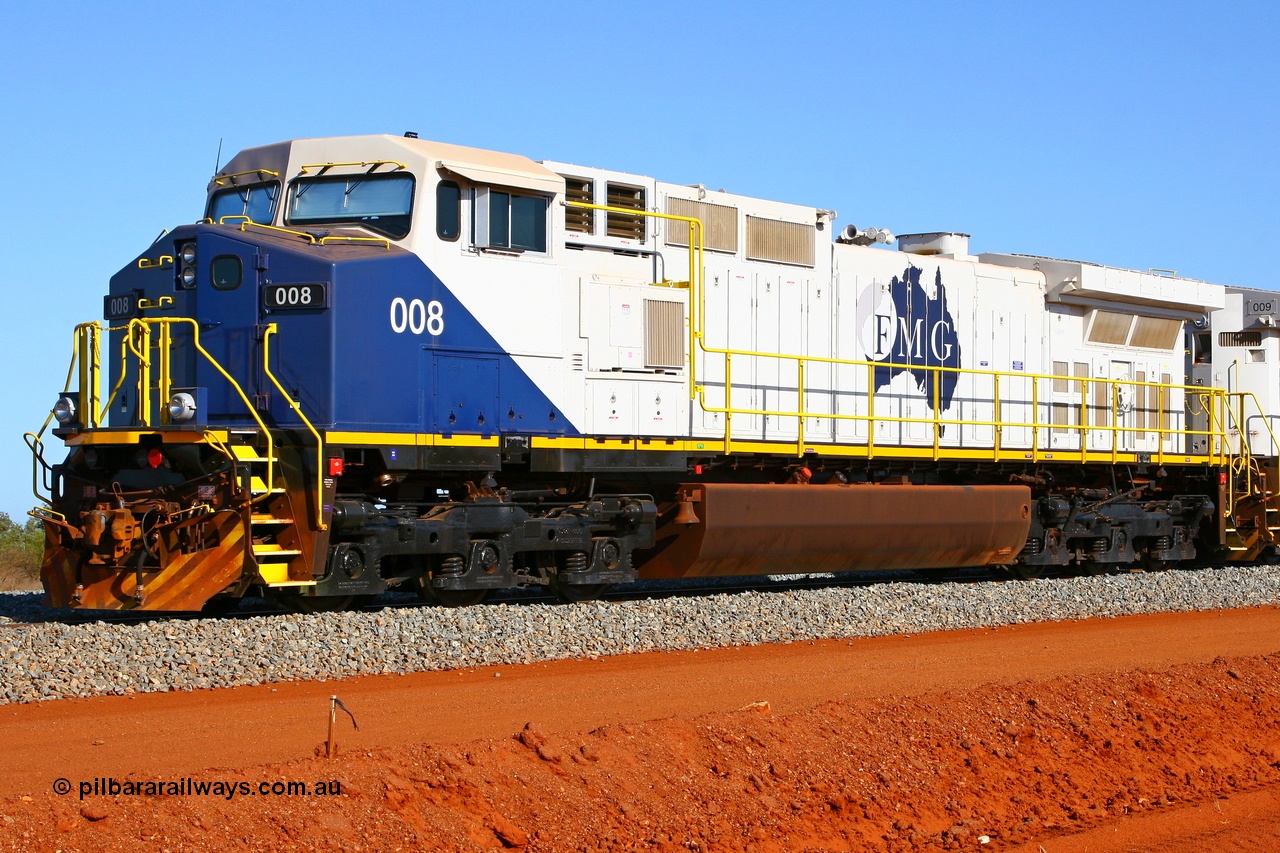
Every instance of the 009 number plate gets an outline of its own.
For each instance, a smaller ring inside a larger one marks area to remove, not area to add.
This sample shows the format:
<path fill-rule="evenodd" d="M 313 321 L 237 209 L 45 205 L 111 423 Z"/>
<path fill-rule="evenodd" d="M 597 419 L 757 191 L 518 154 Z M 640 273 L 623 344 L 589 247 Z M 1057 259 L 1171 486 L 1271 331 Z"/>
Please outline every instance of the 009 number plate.
<path fill-rule="evenodd" d="M 321 309 L 326 307 L 327 292 L 324 283 L 304 283 L 302 284 L 277 284 L 265 286 L 263 290 L 263 307 L 267 310 L 294 310 Z"/>

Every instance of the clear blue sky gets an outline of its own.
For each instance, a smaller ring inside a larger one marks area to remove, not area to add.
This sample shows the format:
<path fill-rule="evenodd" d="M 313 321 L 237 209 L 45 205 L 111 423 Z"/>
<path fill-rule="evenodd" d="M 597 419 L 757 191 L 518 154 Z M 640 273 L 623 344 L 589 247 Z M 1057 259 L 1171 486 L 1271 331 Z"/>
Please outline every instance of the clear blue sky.
<path fill-rule="evenodd" d="M 431 139 L 603 167 L 839 210 L 839 224 L 971 233 L 973 250 L 1036 253 L 1135 268 L 1162 267 L 1214 282 L 1280 289 L 1272 254 L 1280 240 L 1280 6 L 1265 2 L 881 3 L 672 2 L 614 3 L 228 3 L 7 3 L 0 12 L 3 191 L 10 202 L 0 206 L 0 350 L 4 372 L 0 427 L 0 509 L 19 519 L 31 504 L 29 459 L 20 435 L 39 426 L 63 385 L 74 323 L 100 318 L 108 278 L 165 228 L 198 219 L 221 138 L 224 162 L 241 148 L 297 137 L 414 130 Z"/>

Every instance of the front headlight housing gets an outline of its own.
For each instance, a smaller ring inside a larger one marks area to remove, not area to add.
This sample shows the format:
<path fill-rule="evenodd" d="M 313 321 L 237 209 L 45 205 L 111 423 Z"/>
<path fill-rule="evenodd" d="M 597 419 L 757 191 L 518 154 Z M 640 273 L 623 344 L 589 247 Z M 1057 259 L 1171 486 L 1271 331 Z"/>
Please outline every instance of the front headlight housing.
<path fill-rule="evenodd" d="M 196 270 L 197 254 L 195 241 L 189 241 L 177 246 L 177 252 L 179 261 L 177 274 L 179 286 L 185 289 L 189 289 L 195 286 L 197 277 Z"/>
<path fill-rule="evenodd" d="M 75 423 L 77 419 L 77 407 L 75 399 L 68 395 L 64 395 L 59 397 L 52 410 L 52 414 L 60 425 L 67 426 Z"/>
<path fill-rule="evenodd" d="M 196 400 L 192 394 L 185 392 L 178 392 L 173 395 L 168 402 L 167 406 L 171 422 L 176 422 L 180 423 L 189 421 L 195 416 L 197 409 Z"/>

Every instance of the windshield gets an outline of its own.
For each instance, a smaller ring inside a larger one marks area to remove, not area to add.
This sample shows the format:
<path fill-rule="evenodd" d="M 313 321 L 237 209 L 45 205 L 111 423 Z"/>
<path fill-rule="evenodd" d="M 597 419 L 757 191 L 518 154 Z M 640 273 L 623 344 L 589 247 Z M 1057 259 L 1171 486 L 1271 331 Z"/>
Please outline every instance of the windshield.
<path fill-rule="evenodd" d="M 410 230 L 414 178 L 410 175 L 362 176 L 302 178 L 293 183 L 288 211 L 288 224 L 357 224 L 393 238 L 403 238 Z"/>
<path fill-rule="evenodd" d="M 258 224 L 270 224 L 274 216 L 279 189 L 279 183 L 272 183 L 252 185 L 221 190 L 214 194 L 208 207 L 208 218 L 216 223 L 226 216 L 246 216 Z"/>

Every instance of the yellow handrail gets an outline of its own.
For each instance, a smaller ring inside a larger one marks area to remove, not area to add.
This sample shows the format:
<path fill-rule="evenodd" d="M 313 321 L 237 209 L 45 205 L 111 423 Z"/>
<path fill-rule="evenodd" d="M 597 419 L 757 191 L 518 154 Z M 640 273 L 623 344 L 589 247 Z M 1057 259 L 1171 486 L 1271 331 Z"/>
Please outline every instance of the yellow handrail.
<path fill-rule="evenodd" d="M 832 357 L 796 355 L 703 346 L 704 352 L 726 355 L 726 363 L 734 356 L 865 367 L 868 373 L 867 392 L 868 412 L 864 414 L 811 413 L 801 398 L 795 411 L 738 408 L 731 405 L 732 384 L 727 367 L 723 406 L 716 406 L 707 401 L 705 386 L 700 386 L 696 395 L 702 410 L 726 415 L 726 427 L 732 414 L 798 418 L 817 416 L 841 420 L 930 424 L 937 430 L 949 426 L 988 426 L 994 429 L 993 454 L 998 457 L 1005 442 L 1002 434 L 1005 429 L 1018 428 L 1032 430 L 1034 445 L 1026 451 L 1037 457 L 1039 429 L 1053 429 L 1053 424 L 1041 419 L 1038 393 L 1033 393 L 1030 401 L 1002 401 L 1000 382 L 1002 378 L 1030 381 L 1036 389 L 1039 382 L 1065 378 L 1051 374 L 978 370 L 942 366 L 841 359 Z M 993 418 L 989 420 L 944 418 L 936 407 L 931 418 L 878 415 L 875 410 L 875 372 L 877 368 L 925 371 L 933 376 L 936 402 L 941 403 L 937 388 L 944 373 L 992 377 Z M 1114 462 L 1119 459 L 1119 435 L 1155 432 L 1159 437 L 1157 455 L 1162 462 L 1165 455 L 1164 444 L 1170 437 L 1201 435 L 1221 438 L 1222 432 L 1213 430 L 1171 429 L 1157 422 L 1156 428 L 1119 425 L 1119 386 L 1152 387 L 1166 392 L 1180 390 L 1187 396 L 1197 395 L 1218 401 L 1227 393 L 1218 389 L 1153 382 L 1081 377 L 1075 379 L 1081 386 L 1079 399 L 1060 405 L 1078 405 L 1080 410 L 1079 428 L 1082 454 L 1088 450 L 1087 431 L 1092 430 L 1107 432 L 1112 436 L 1109 451 Z M 1088 425 L 1088 391 L 1090 383 L 1107 386 L 1109 400 L 1107 425 Z M 1001 414 L 1006 402 L 1016 405 L 1032 405 L 1032 420 L 1006 421 Z M 874 430 L 868 429 L 868 455 L 874 455 Z M 1226 452 L 1213 453 L 1210 447 L 1211 461 L 1226 460 Z M 940 453 L 939 435 L 935 433 L 935 446 Z"/>
<path fill-rule="evenodd" d="M 314 509 L 317 530 L 326 530 L 327 526 L 323 520 L 323 482 L 325 474 L 324 457 L 324 442 L 322 437 L 302 410 L 300 403 L 292 398 L 270 369 L 269 345 L 270 337 L 278 331 L 277 323 L 271 323 L 266 327 L 263 337 L 263 368 L 266 375 L 285 400 L 305 425 L 317 442 L 316 463 L 317 488 Z"/>
<path fill-rule="evenodd" d="M 126 328 L 126 347 L 138 361 L 138 420 L 144 426 L 151 426 L 151 326 L 160 326 L 161 353 L 159 369 L 161 373 L 157 390 L 163 394 L 171 390 L 172 381 L 169 351 L 172 346 L 172 324 L 182 324 L 191 326 L 191 342 L 193 347 L 223 378 L 239 397 L 265 437 L 267 445 L 267 469 L 265 483 L 269 490 L 274 482 L 274 440 L 271 433 L 240 385 L 218 361 L 199 341 L 199 323 L 192 318 L 174 317 L 170 318 L 136 318 L 131 320 Z M 257 497 L 254 502 L 264 499 L 271 493 L 267 492 Z M 166 410 L 164 421 L 168 422 Z"/>
<path fill-rule="evenodd" d="M 299 175 L 307 175 L 309 169 L 318 169 L 318 175 L 332 168 L 343 167 L 371 167 L 366 174 L 371 174 L 379 167 L 385 165 L 395 165 L 399 171 L 409 168 L 406 164 L 392 160 L 375 160 L 377 161 L 353 162 L 335 162 L 311 164 L 304 165 L 300 168 Z"/>
<path fill-rule="evenodd" d="M 246 171 L 217 176 L 213 177 L 213 183 L 219 186 L 228 186 L 224 181 L 230 181 L 231 185 L 235 185 L 234 178 L 250 175 L 264 175 L 279 178 L 279 173 L 271 170 L 263 169 L 255 169 Z"/>
<path fill-rule="evenodd" d="M 698 388 L 696 380 L 696 347 L 701 334 L 700 325 L 703 305 L 698 302 L 698 294 L 704 293 L 703 248 L 703 223 L 696 217 L 690 217 L 645 210 L 587 203 L 575 201 L 565 201 L 564 206 L 610 212 L 626 215 L 685 222 L 690 227 L 689 244 L 689 279 L 690 285 L 689 316 L 689 342 L 688 363 L 690 399 L 695 399 Z"/>

